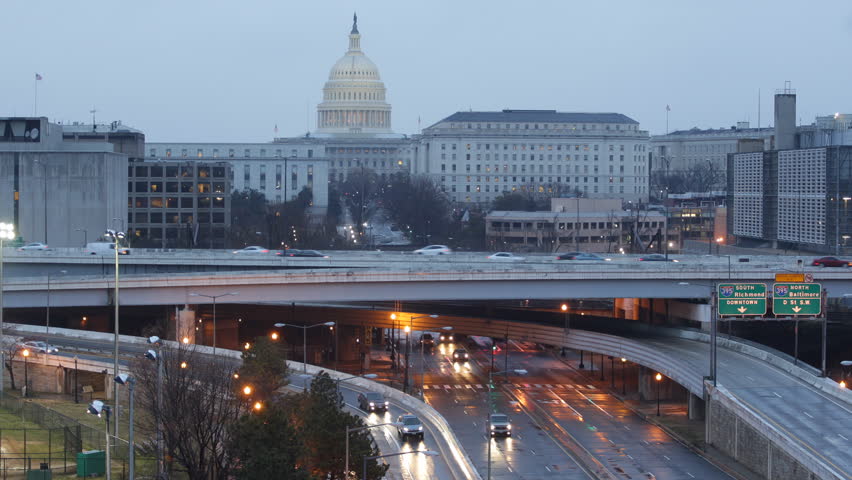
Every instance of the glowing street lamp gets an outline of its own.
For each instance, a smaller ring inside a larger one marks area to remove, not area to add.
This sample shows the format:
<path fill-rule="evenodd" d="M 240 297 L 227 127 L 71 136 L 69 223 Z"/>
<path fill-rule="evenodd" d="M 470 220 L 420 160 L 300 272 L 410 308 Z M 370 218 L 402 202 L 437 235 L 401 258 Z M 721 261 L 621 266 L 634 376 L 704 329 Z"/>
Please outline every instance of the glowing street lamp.
<path fill-rule="evenodd" d="M 659 373 L 655 374 L 655 379 L 657 383 L 657 390 L 656 394 L 657 400 L 657 415 L 659 418 L 660 414 L 660 385 L 663 378 L 663 376 Z"/>

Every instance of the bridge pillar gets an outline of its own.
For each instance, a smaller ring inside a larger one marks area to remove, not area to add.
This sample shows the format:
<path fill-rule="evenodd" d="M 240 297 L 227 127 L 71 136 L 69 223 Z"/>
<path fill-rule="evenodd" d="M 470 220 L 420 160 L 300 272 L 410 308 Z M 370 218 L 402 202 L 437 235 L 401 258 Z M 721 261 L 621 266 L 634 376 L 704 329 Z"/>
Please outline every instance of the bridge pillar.
<path fill-rule="evenodd" d="M 621 318 L 629 320 L 638 320 L 639 309 L 638 306 L 639 300 L 634 298 L 616 298 L 614 303 L 615 315 L 616 318 Z"/>
<path fill-rule="evenodd" d="M 703 398 L 690 393 L 688 395 L 688 401 L 687 405 L 688 409 L 688 418 L 691 420 L 703 420 L 705 416 L 705 403 Z"/>
<path fill-rule="evenodd" d="M 181 342 L 184 337 L 188 338 L 189 343 L 194 344 L 196 343 L 196 328 L 197 324 L 195 307 L 190 305 L 186 305 L 181 309 L 177 309 L 175 326 L 176 332 L 176 340 Z"/>

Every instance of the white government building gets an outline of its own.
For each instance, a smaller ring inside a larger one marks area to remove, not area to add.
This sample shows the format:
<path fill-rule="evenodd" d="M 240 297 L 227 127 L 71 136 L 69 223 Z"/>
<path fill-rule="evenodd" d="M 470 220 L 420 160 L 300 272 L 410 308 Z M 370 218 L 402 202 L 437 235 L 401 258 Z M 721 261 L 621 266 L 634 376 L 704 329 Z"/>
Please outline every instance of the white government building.
<path fill-rule="evenodd" d="M 544 193 L 558 185 L 562 190 L 579 191 L 585 198 L 617 198 L 627 201 L 646 201 L 648 197 L 648 132 L 640 129 L 637 121 L 618 113 L 578 113 L 549 110 L 505 110 L 497 112 L 458 112 L 426 128 L 409 148 L 411 173 L 432 175 L 456 203 L 487 204 L 505 192 L 529 189 Z"/>

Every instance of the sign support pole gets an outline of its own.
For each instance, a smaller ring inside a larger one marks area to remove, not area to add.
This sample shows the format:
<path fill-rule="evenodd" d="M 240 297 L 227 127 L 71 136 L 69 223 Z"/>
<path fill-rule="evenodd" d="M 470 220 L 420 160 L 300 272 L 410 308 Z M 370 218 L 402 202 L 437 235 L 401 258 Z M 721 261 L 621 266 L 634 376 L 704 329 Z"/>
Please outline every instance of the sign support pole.
<path fill-rule="evenodd" d="M 717 328 L 718 322 L 716 308 L 716 288 L 714 285 L 711 295 L 711 339 L 710 350 L 711 348 L 710 356 L 711 362 L 710 369 L 710 373 L 712 377 L 714 387 L 717 386 L 717 351 L 716 347 L 717 337 Z"/>
<path fill-rule="evenodd" d="M 823 311 L 823 315 L 821 351 L 821 376 L 826 378 L 827 374 L 827 363 L 826 359 L 827 345 L 827 307 Z M 823 288 L 822 297 L 822 304 L 826 305 L 827 290 Z"/>

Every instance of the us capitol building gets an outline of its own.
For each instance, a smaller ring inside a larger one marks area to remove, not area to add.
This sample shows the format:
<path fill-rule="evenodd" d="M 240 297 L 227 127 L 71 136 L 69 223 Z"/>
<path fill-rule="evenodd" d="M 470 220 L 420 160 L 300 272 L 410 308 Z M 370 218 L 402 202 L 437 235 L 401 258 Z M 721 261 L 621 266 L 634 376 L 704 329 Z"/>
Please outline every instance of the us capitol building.
<path fill-rule="evenodd" d="M 263 193 L 271 203 L 292 200 L 304 186 L 312 189 L 318 214 L 328 206 L 327 182 L 343 182 L 350 172 L 369 168 L 383 178 L 397 172 L 431 175 L 455 203 L 486 205 L 504 192 L 533 189 L 539 192 L 559 184 L 592 198 L 619 198 L 632 201 L 648 200 L 648 135 L 635 120 L 618 113 L 568 113 L 549 110 L 504 110 L 500 112 L 456 112 L 411 136 L 394 133 L 386 89 L 378 69 L 361 48 L 361 36 L 355 15 L 348 38 L 348 49 L 332 67 L 323 88 L 322 102 L 317 106 L 317 129 L 301 136 L 276 138 L 270 143 L 147 143 L 146 159 L 210 161 L 225 161 L 233 165 L 231 187 L 235 190 L 253 189 Z"/>

